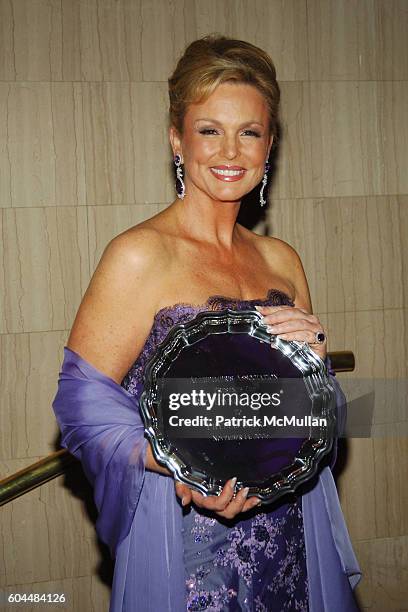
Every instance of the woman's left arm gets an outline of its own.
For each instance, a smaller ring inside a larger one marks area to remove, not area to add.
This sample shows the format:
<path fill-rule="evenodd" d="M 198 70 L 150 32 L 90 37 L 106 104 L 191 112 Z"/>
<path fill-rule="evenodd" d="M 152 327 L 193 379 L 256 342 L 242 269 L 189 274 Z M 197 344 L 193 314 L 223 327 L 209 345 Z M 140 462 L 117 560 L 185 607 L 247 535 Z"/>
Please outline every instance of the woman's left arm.
<path fill-rule="evenodd" d="M 327 335 L 319 319 L 313 312 L 308 284 L 300 257 L 292 247 L 286 243 L 282 243 L 284 247 L 285 264 L 291 272 L 290 281 L 295 289 L 294 306 L 275 306 L 255 307 L 263 316 L 264 322 L 267 326 L 268 331 L 286 340 L 295 340 L 308 343 L 310 347 L 325 363 L 330 381 L 334 388 L 336 396 L 336 403 L 337 437 L 344 434 L 347 415 L 347 402 L 344 394 L 336 378 L 327 353 Z M 325 333 L 325 339 L 323 343 L 317 343 L 316 338 L 317 331 Z M 332 458 L 331 467 L 333 467 L 336 459 L 337 444 Z"/>
<path fill-rule="evenodd" d="M 295 289 L 294 307 L 285 305 L 275 306 L 255 307 L 263 316 L 263 320 L 272 334 L 276 334 L 285 340 L 295 340 L 308 343 L 310 348 L 324 361 L 327 354 L 327 337 L 322 344 L 316 341 L 316 333 L 325 331 L 318 318 L 313 313 L 309 289 L 303 266 L 299 256 L 295 250 L 284 242 L 286 265 L 291 274 L 290 281 Z"/>

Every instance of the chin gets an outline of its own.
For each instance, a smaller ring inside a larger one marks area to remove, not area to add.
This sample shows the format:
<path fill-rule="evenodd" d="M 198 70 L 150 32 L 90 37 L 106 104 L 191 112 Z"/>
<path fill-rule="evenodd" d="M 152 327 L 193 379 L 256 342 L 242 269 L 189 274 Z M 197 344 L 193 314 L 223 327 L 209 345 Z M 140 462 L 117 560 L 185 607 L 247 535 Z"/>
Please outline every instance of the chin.
<path fill-rule="evenodd" d="M 240 186 L 240 188 L 234 187 L 233 188 L 225 186 L 224 188 L 215 189 L 211 191 L 211 196 L 215 199 L 226 202 L 231 201 L 235 201 L 233 202 L 240 201 L 251 189 L 246 189 Z"/>

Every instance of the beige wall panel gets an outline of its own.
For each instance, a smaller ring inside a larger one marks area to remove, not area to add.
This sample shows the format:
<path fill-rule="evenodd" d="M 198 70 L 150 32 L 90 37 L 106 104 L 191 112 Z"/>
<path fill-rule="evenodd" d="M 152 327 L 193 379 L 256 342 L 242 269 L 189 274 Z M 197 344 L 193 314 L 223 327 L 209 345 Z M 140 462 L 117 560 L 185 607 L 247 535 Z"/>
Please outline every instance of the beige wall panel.
<path fill-rule="evenodd" d="M 110 240 L 127 229 L 155 215 L 159 210 L 158 205 L 151 204 L 141 205 L 135 205 L 129 206 L 110 206 L 88 207 L 89 240 L 90 264 L 92 274 L 96 267 L 105 248 Z"/>
<path fill-rule="evenodd" d="M 407 43 L 408 13 L 406 0 L 307 0 L 310 65 L 310 80 L 397 80 L 408 79 L 408 54 Z"/>
<path fill-rule="evenodd" d="M 11 193 L 11 171 L 8 144 L 7 139 L 8 141 L 8 120 L 0 121 L 0 208 L 10 206 L 12 198 Z M 7 83 L 0 83 L 0 117 L 7 118 L 8 108 L 8 101 L 10 94 L 11 85 Z M 1 27 L 1 20 L 0 22 L 0 29 Z"/>
<path fill-rule="evenodd" d="M 2 364 L 0 394 L 0 459 L 22 458 L 48 454 L 55 451 L 60 432 L 51 405 L 57 390 L 58 375 L 63 357 L 63 351 L 68 335 L 68 331 L 54 332 L 0 335 L 0 360 Z M 24 372 L 23 378 L 20 372 Z"/>
<path fill-rule="evenodd" d="M 12 32 L 12 36 L 8 36 L 4 42 L 6 57 L 0 73 L 0 79 L 23 81 L 27 80 L 40 81 L 61 80 L 61 39 L 62 35 L 61 20 L 61 8 L 59 0 L 0 0 L 0 18 L 5 21 L 3 27 L 5 31 Z"/>
<path fill-rule="evenodd" d="M 376 197 L 281 200 L 271 201 L 267 213 L 269 232 L 291 244 L 301 256 L 309 284 L 314 310 L 320 313 L 389 308 L 402 308 L 404 304 L 404 286 L 408 281 L 406 263 L 408 252 L 408 198 L 390 196 Z"/>
<path fill-rule="evenodd" d="M 392 194 L 408 193 L 408 174 L 404 170 L 408 165 L 408 125 L 405 119 L 405 110 L 408 105 L 408 82 L 339 82 L 281 83 L 282 95 L 281 113 L 282 134 L 271 192 L 272 197 L 278 198 L 295 197 L 321 197 Z"/>
<path fill-rule="evenodd" d="M 319 317 L 328 334 L 329 350 L 353 350 L 356 361 L 355 372 L 338 374 L 337 378 L 348 399 L 347 389 L 353 388 L 352 382 L 362 380 L 366 392 L 374 388 L 375 394 L 374 421 L 401 421 L 401 430 L 392 438 L 379 436 L 363 439 L 348 439 L 341 444 L 347 448 L 342 451 L 344 464 L 338 481 L 341 501 L 350 533 L 354 541 L 408 534 L 408 492 L 406 485 L 408 446 L 408 437 L 401 435 L 407 429 L 407 397 L 400 397 L 397 405 L 391 392 L 387 402 L 381 395 L 382 379 L 386 378 L 391 390 L 397 379 L 400 384 L 406 383 L 408 364 L 406 347 L 407 343 L 408 311 L 399 309 L 391 309 L 323 315 Z M 352 417 L 352 411 L 359 409 L 358 402 L 349 406 L 349 422 Z"/>
<path fill-rule="evenodd" d="M 357 591 L 363 604 L 363 610 L 373 612 L 408 612 L 408 536 L 403 537 L 382 539 L 356 543 L 356 553 L 359 558 L 364 576 Z"/>
<path fill-rule="evenodd" d="M 408 194 L 408 122 L 407 118 L 408 98 L 408 80 L 397 82 L 381 82 L 378 86 L 381 113 L 380 117 L 381 123 L 381 132 L 383 136 L 383 156 L 386 173 L 386 193 Z M 406 54 L 408 58 L 408 41 Z M 408 15 L 408 3 L 406 10 Z"/>
<path fill-rule="evenodd" d="M 82 94 L 81 85 L 74 83 L 51 83 L 51 90 L 53 137 L 53 146 L 55 154 L 55 205 L 84 205 L 86 201 L 84 138 L 82 107 Z"/>
<path fill-rule="evenodd" d="M 0 333 L 9 333 L 52 330 L 65 330 L 71 326 L 80 297 L 88 284 L 89 274 L 88 244 L 86 211 L 85 207 L 56 207 L 52 208 L 29 208 L 3 209 L 1 219 L 1 228 L 3 240 L 0 244 L 0 258 L 5 263 L 0 279 L 4 286 L 0 288 Z"/>
<path fill-rule="evenodd" d="M 80 0 L 63 0 L 62 7 L 64 41 L 64 57 L 63 72 L 65 80 L 104 81 L 117 81 L 142 80 L 142 56 L 140 46 L 143 27 L 143 22 L 141 18 L 141 0 L 88 0 L 84 2 Z M 65 46 L 65 38 L 67 40 L 68 50 Z"/>
<path fill-rule="evenodd" d="M 251 0 L 212 0 L 191 2 L 179 0 L 173 3 L 162 0 L 142 0 L 141 5 L 141 13 L 140 17 L 142 24 L 141 49 L 143 65 L 143 81 L 166 81 L 170 75 L 186 44 L 199 37 L 212 33 L 218 33 L 243 39 L 261 46 L 270 53 L 277 67 L 279 79 L 285 80 L 306 79 L 308 75 L 307 55 L 306 4 L 305 0 Z"/>
<path fill-rule="evenodd" d="M 246 40 L 265 49 L 271 55 L 277 70 L 278 80 L 308 80 L 307 28 L 306 23 L 306 0 L 210 0 L 195 0 L 195 7 L 196 33 L 192 33 L 191 39 L 215 32 Z M 161 78 L 167 78 L 166 74 Z"/>
<path fill-rule="evenodd" d="M 5 112 L 6 124 L 2 129 L 5 139 L 0 156 L 2 170 L 1 174 L 6 181 L 1 193 L 1 206 L 56 206 L 79 204 L 85 204 L 85 178 L 82 109 L 82 102 L 78 85 L 65 83 L 14 83 L 0 85 L 0 105 Z"/>
<path fill-rule="evenodd" d="M 353 372 L 339 374 L 346 396 L 351 403 L 351 417 L 354 410 L 362 411 L 366 407 L 372 410 L 372 437 L 383 437 L 390 434 L 399 437 L 408 435 L 408 391 L 406 375 L 408 368 L 407 355 L 405 351 L 407 321 L 407 311 L 400 309 L 384 310 L 329 314 L 316 313 L 328 334 L 328 351 L 351 350 L 355 354 L 356 366 Z M 355 402 L 356 399 L 364 396 L 364 404 Z M 365 335 L 359 334 L 360 329 L 364 329 Z M 388 424 L 397 424 L 391 429 Z"/>
<path fill-rule="evenodd" d="M 53 139 L 51 88 L 49 83 L 20 83 L 11 85 L 6 90 L 8 94 L 7 111 L 7 130 L 8 158 L 10 169 L 10 200 L 2 204 L 8 206 L 34 206 L 55 205 L 56 201 L 55 179 L 56 171 L 56 158 Z"/>
<path fill-rule="evenodd" d="M 310 79 L 315 80 L 338 80 L 407 79 L 408 65 L 405 34 L 408 21 L 405 0 L 373 0 L 338 2 L 334 0 L 308 0 L 308 25 L 306 26 L 306 0 L 255 0 L 211 0 L 186 4 L 185 0 L 170 3 L 164 0 L 91 1 L 69 0 L 47 2 L 43 0 L 0 0 L 0 14 L 4 35 L 2 39 L 0 73 L 1 80 L 70 80 L 104 81 L 113 80 L 166 80 L 185 44 L 197 37 L 214 31 L 246 39 L 267 49 L 277 65 L 279 78 L 283 80 L 304 80 L 308 79 L 307 40 L 310 48 Z"/>
<path fill-rule="evenodd" d="M 310 124 L 310 103 L 308 86 L 300 82 L 294 83 L 284 82 L 280 84 L 281 90 L 281 133 L 277 151 L 275 151 L 273 177 L 271 181 L 270 198 L 280 198 L 301 197 L 312 193 L 312 179 L 313 175 L 312 156 L 312 146 L 311 141 L 313 137 Z"/>
<path fill-rule="evenodd" d="M 377 40 L 376 0 L 308 0 L 308 20 L 310 67 L 310 80 L 372 80 L 379 77 L 379 46 Z"/>
<path fill-rule="evenodd" d="M 0 8 L 5 36 L 2 41 L 3 61 L 0 65 L 0 80 L 39 81 L 61 80 L 72 81 L 166 81 L 186 44 L 200 36 L 216 32 L 248 40 L 266 49 L 274 59 L 280 80 L 303 80 L 308 78 L 306 0 L 213 0 L 192 2 L 185 0 L 170 2 L 166 0 L 67 0 L 47 2 L 43 0 L 0 0 Z M 14 38 L 8 34 L 15 30 Z"/>
<path fill-rule="evenodd" d="M 171 151 L 168 143 L 167 120 L 167 91 L 165 85 L 160 83 L 133 83 L 129 84 L 111 83 L 103 84 L 91 83 L 83 86 L 83 96 L 85 123 L 85 149 L 87 192 L 87 203 L 92 205 L 107 204 L 153 203 L 166 201 L 173 197 L 173 190 L 171 170 Z"/>
<path fill-rule="evenodd" d="M 401 195 L 398 199 L 400 204 L 399 208 L 400 222 L 401 234 L 400 232 L 402 248 L 404 255 L 402 262 L 402 278 L 403 286 L 404 304 L 404 308 L 408 308 L 408 257 L 404 254 L 408 253 L 408 232 L 406 228 L 408 227 L 408 195 Z"/>
<path fill-rule="evenodd" d="M 6 594 L 19 592 L 38 593 L 65 594 L 66 600 L 66 604 L 55 605 L 54 610 L 62 610 L 65 612 L 103 612 L 109 609 L 110 592 L 110 587 L 105 584 L 95 575 L 91 576 L 84 576 L 60 580 L 23 584 L 20 583 L 14 587 L 6 587 L 4 590 Z M 50 610 L 50 604 L 41 606 L 37 603 L 32 605 L 26 604 L 21 608 L 26 612 L 38 612 L 38 610 Z M 15 612 L 17 605 L 9 605 L 3 608 L 1 612 Z"/>
<path fill-rule="evenodd" d="M 346 463 L 346 469 L 339 477 L 338 482 L 342 506 L 350 534 L 354 542 L 361 540 L 388 537 L 400 536 L 408 533 L 408 514 L 406 510 L 408 503 L 408 492 L 406 486 L 406 480 L 408 449 L 408 437 L 398 436 L 392 438 L 382 437 L 361 439 L 355 438 L 347 440 Z"/>
<path fill-rule="evenodd" d="M 385 135 L 381 130 L 379 123 L 380 110 L 379 87 L 377 83 L 367 82 L 312 82 L 310 86 L 310 94 L 313 170 L 312 185 L 312 196 L 326 196 L 372 195 L 385 193 L 385 180 L 388 169 L 384 164 L 382 140 Z"/>
<path fill-rule="evenodd" d="M 0 80 L 10 81 L 15 79 L 16 73 L 13 43 L 13 34 L 12 21 L 13 5 L 7 0 L 0 0 Z"/>
<path fill-rule="evenodd" d="M 85 502 L 78 496 L 90 493 L 83 475 L 76 485 L 75 496 L 72 489 L 64 486 L 65 479 L 70 477 L 61 476 L 55 479 L 5 505 L 2 509 L 1 534 L 4 564 L 1 564 L 1 582 L 2 586 L 85 576 L 95 573 L 101 560 L 101 550 L 97 544 L 97 537 L 93 523 L 87 512 Z M 1 473 L 7 475 L 15 472 L 40 458 L 34 458 L 30 460 L 14 460 L 1 463 Z"/>
<path fill-rule="evenodd" d="M 140 0 L 140 22 L 142 27 L 140 41 L 140 52 L 142 56 L 143 72 L 143 81 L 166 81 L 173 70 L 178 59 L 181 55 L 189 39 L 193 40 L 198 37 L 194 25 L 194 0 L 178 0 L 171 2 L 164 0 Z"/>
<path fill-rule="evenodd" d="M 347 313 L 331 313 L 325 317 L 328 326 L 329 350 L 350 350 L 354 352 L 356 363 L 355 371 L 347 375 L 351 377 L 370 378 L 403 379 L 407 377 L 408 365 L 408 309 L 388 309 L 387 310 L 351 312 Z"/>
<path fill-rule="evenodd" d="M 408 129 L 406 119 L 406 109 L 408 105 L 408 81 L 398 83 L 386 82 L 342 82 L 310 83 L 311 130 L 312 134 L 313 182 L 312 186 L 313 196 L 334 196 L 391 194 L 406 193 L 408 189 L 408 181 L 407 174 L 404 170 L 408 163 Z"/>
<path fill-rule="evenodd" d="M 0 40 L 0 80 L 36 81 L 125 80 L 142 80 L 141 57 L 139 46 L 142 25 L 140 2 L 136 0 L 50 0 L 0 0 L 0 21 L 4 35 Z"/>
<path fill-rule="evenodd" d="M 408 49 L 407 40 L 408 18 L 408 9 L 406 0 L 377 0 L 377 22 L 381 28 L 381 33 L 376 39 L 376 44 L 380 46 L 381 74 L 381 79 L 404 80 L 408 80 Z"/>
<path fill-rule="evenodd" d="M 354 540 L 371 539 L 378 537 L 406 535 L 408 531 L 408 521 L 406 509 L 408 505 L 408 492 L 406 486 L 408 447 L 408 438 L 398 434 L 392 438 L 378 437 L 348 440 L 345 468 L 339 479 L 340 495 L 348 526 Z M 393 379 L 399 379 L 400 384 L 406 381 L 408 365 L 406 345 L 407 345 L 408 311 L 400 309 L 356 312 L 352 313 L 323 315 L 321 320 L 328 333 L 330 350 L 350 349 L 355 353 L 356 369 L 352 374 L 339 374 L 338 379 L 347 395 L 347 382 L 351 379 L 387 378 L 392 389 Z M 388 402 L 376 399 L 374 419 L 378 421 L 390 419 L 397 421 L 403 419 L 401 426 L 402 433 L 406 432 L 407 419 L 407 397 L 401 399 L 401 405 L 395 405 L 391 393 Z M 374 382 L 381 386 L 381 380 L 370 382 L 374 388 Z M 358 409 L 358 405 L 352 405 L 348 410 Z"/>

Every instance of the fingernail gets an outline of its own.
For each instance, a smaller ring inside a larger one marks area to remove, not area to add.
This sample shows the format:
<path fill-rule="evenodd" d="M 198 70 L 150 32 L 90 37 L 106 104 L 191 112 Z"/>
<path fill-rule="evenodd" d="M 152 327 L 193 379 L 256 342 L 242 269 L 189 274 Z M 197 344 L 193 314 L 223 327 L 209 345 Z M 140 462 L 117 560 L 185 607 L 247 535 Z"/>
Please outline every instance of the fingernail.
<path fill-rule="evenodd" d="M 249 491 L 249 487 L 245 487 L 247 488 L 244 488 L 242 493 L 242 497 L 245 498 L 247 497 Z"/>
<path fill-rule="evenodd" d="M 254 505 L 254 507 L 261 505 L 262 502 L 259 498 L 258 500 Z"/>
<path fill-rule="evenodd" d="M 273 333 L 276 331 L 276 327 L 272 325 L 267 325 L 266 328 L 268 332 Z"/>
<path fill-rule="evenodd" d="M 255 305 L 255 309 L 259 312 L 260 312 L 262 308 L 261 306 Z"/>
<path fill-rule="evenodd" d="M 184 506 L 188 503 L 188 499 L 187 497 L 183 497 L 182 500 L 182 506 Z"/>
<path fill-rule="evenodd" d="M 234 490 L 237 480 L 237 477 L 233 477 L 230 482 L 230 485 L 233 490 Z"/>

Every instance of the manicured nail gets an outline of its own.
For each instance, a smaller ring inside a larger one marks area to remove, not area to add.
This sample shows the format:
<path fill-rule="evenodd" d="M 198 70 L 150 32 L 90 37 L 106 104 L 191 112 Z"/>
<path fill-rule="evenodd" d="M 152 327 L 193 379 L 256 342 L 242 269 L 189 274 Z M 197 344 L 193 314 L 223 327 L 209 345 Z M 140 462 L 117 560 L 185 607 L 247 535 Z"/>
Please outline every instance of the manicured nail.
<path fill-rule="evenodd" d="M 242 497 L 245 499 L 247 496 L 249 491 L 249 487 L 247 487 L 242 490 Z"/>
<path fill-rule="evenodd" d="M 233 491 L 234 489 L 237 481 L 237 477 L 233 477 L 230 482 L 230 487 L 231 487 Z"/>

